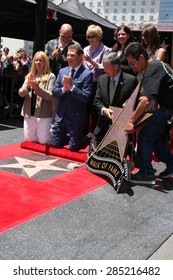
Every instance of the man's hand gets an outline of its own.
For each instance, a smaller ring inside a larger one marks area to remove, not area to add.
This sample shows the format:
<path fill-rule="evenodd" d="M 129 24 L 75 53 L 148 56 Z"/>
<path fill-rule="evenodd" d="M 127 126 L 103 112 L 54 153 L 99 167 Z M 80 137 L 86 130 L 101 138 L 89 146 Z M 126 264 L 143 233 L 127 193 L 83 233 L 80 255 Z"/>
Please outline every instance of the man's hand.
<path fill-rule="evenodd" d="M 132 122 L 128 121 L 125 127 L 124 132 L 125 130 L 125 134 L 127 137 L 128 134 L 132 134 L 134 131 L 134 124 Z"/>
<path fill-rule="evenodd" d="M 134 126 L 135 124 L 139 119 L 145 112 L 148 107 L 148 106 L 153 98 L 153 96 L 151 95 L 146 95 L 148 96 L 144 96 L 140 97 L 139 102 L 137 107 L 130 118 L 129 119 L 124 129 L 126 135 L 131 134 L 134 132 Z"/>
<path fill-rule="evenodd" d="M 70 90 L 71 89 L 73 85 L 73 81 L 71 75 L 68 76 L 64 75 L 63 78 L 63 84 L 64 92 Z"/>
<path fill-rule="evenodd" d="M 111 109 L 107 108 L 103 108 L 103 111 L 102 111 L 105 116 L 107 116 L 107 118 L 112 119 L 113 117 L 113 111 Z"/>
<path fill-rule="evenodd" d="M 60 57 L 61 53 L 61 52 L 60 48 L 57 49 L 52 52 L 52 58 L 54 59 Z"/>

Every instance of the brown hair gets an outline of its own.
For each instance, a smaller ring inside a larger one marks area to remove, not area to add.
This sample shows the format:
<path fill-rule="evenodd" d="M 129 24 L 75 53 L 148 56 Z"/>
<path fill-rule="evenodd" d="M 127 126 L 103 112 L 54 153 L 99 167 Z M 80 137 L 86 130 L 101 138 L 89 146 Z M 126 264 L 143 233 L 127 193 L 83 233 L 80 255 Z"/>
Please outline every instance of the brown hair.
<path fill-rule="evenodd" d="M 79 44 L 73 44 L 69 46 L 68 49 L 69 50 L 75 50 L 77 55 L 78 55 L 78 56 L 82 54 L 82 56 L 84 52 L 82 48 Z"/>
<path fill-rule="evenodd" d="M 141 43 L 143 47 L 144 45 L 145 49 L 148 43 L 151 47 L 151 49 L 157 48 L 160 47 L 160 38 L 156 27 L 152 24 L 149 24 L 145 26 L 142 31 L 142 38 L 143 36 Z"/>
<path fill-rule="evenodd" d="M 118 32 L 121 30 L 125 31 L 126 34 L 130 36 L 129 37 L 126 43 L 126 44 L 125 48 L 129 43 L 134 41 L 134 36 L 131 30 L 128 26 L 124 25 L 122 25 L 120 26 L 116 29 L 114 33 L 114 37 L 116 41 L 116 42 L 113 47 L 113 51 L 117 51 L 121 49 L 121 44 L 119 43 L 117 39 L 118 37 Z"/>

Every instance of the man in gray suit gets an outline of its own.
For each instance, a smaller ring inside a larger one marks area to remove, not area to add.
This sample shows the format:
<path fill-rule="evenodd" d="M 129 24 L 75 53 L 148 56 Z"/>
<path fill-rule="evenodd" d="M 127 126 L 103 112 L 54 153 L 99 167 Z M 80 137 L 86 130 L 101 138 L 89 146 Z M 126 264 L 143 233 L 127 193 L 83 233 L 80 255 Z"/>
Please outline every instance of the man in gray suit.
<path fill-rule="evenodd" d="M 101 141 L 112 124 L 113 112 L 109 106 L 120 107 L 120 109 L 123 105 L 129 98 L 138 84 L 136 77 L 130 74 L 126 73 L 121 70 L 120 60 L 115 52 L 111 52 L 103 58 L 103 63 L 105 74 L 99 77 L 98 81 L 96 94 L 94 102 L 95 107 L 99 115 L 98 122 L 94 131 L 94 146 L 98 146 Z M 111 82 L 114 86 L 113 92 L 111 92 Z"/>
<path fill-rule="evenodd" d="M 71 25 L 66 23 L 62 25 L 59 31 L 59 37 L 55 39 L 53 39 L 47 42 L 46 46 L 45 51 L 48 56 L 50 60 L 50 64 L 51 70 L 57 77 L 60 68 L 66 67 L 68 65 L 67 58 L 66 59 L 67 55 L 68 46 L 73 44 L 75 43 L 79 44 L 77 42 L 72 39 L 73 34 L 73 30 Z"/>

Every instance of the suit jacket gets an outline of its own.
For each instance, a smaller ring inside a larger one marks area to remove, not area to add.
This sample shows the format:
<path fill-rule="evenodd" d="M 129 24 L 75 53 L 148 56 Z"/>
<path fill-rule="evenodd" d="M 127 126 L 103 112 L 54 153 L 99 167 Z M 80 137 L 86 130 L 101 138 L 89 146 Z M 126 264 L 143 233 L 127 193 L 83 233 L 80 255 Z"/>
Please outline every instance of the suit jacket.
<path fill-rule="evenodd" d="M 112 121 L 108 119 L 105 115 L 101 115 L 101 109 L 104 107 L 109 108 L 109 106 L 122 107 L 122 106 L 129 98 L 133 92 L 136 87 L 138 83 L 137 78 L 132 75 L 129 74 L 122 71 L 121 72 L 118 84 L 115 91 L 114 97 L 112 101 L 112 103 L 110 103 L 109 95 L 110 79 L 106 74 L 104 74 L 100 77 L 99 77 L 98 81 L 96 94 L 94 102 L 94 105 L 97 111 L 100 116 L 99 117 L 98 122 L 94 131 L 94 135 L 99 136 L 101 140 L 102 139 L 112 123 Z"/>
<path fill-rule="evenodd" d="M 130 66 L 127 59 L 126 55 L 124 51 L 123 50 L 119 56 L 121 67 L 121 69 L 125 72 L 133 75 L 136 76 L 136 75 L 133 71 L 133 70 Z M 113 47 L 112 50 L 112 52 L 114 52 L 118 53 L 118 50 L 117 49 Z"/>
<path fill-rule="evenodd" d="M 60 69 L 59 73 L 56 80 L 53 90 L 54 97 L 61 97 L 60 102 L 58 106 L 55 118 L 55 122 L 60 122 L 63 118 L 64 122 L 67 122 L 77 128 L 82 127 L 86 124 L 87 116 L 87 104 L 91 98 L 92 94 L 93 80 L 93 75 L 91 71 L 87 69 L 82 65 L 81 65 L 75 75 L 73 79 L 73 83 L 75 86 L 74 90 L 63 93 L 62 90 L 63 85 L 62 81 L 64 75 L 69 75 L 71 67 L 67 67 Z"/>
<path fill-rule="evenodd" d="M 59 48 L 59 36 L 57 39 L 53 39 L 47 42 L 46 46 L 45 51 L 49 58 L 51 71 L 57 76 L 58 73 L 60 68 L 62 68 L 68 66 L 67 57 L 66 59 L 67 55 L 68 46 L 72 45 L 73 44 L 78 44 L 75 40 L 71 39 L 68 45 L 63 49 L 61 54 L 59 58 L 52 59 L 52 52 L 57 49 Z"/>

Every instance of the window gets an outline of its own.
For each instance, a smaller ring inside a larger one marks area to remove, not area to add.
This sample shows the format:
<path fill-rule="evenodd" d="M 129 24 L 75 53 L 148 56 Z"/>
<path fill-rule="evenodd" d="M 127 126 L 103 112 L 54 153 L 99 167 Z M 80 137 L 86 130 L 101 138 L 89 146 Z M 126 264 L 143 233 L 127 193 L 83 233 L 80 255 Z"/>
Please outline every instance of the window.
<path fill-rule="evenodd" d="M 101 9 L 97 9 L 97 14 L 101 14 Z"/>
<path fill-rule="evenodd" d="M 98 2 L 97 5 L 98 7 L 102 7 L 102 3 L 100 2 Z"/>
<path fill-rule="evenodd" d="M 136 6 L 136 1 L 132 1 L 132 6 Z"/>
<path fill-rule="evenodd" d="M 89 7 L 93 7 L 93 2 L 89 2 Z"/>
<path fill-rule="evenodd" d="M 140 12 L 143 13 L 145 13 L 145 8 L 141 8 Z"/>
<path fill-rule="evenodd" d="M 140 16 L 140 22 L 144 22 L 144 16 Z"/>
<path fill-rule="evenodd" d="M 154 21 L 154 16 L 152 15 L 149 16 L 149 21 Z"/>
<path fill-rule="evenodd" d="M 107 14 L 111 13 L 109 11 L 109 9 L 105 9 L 105 13 Z"/>
<path fill-rule="evenodd" d="M 150 8 L 150 13 L 154 13 L 154 8 Z"/>
<path fill-rule="evenodd" d="M 130 19 L 132 22 L 135 21 L 135 16 L 131 16 Z"/>
<path fill-rule="evenodd" d="M 131 13 L 136 13 L 136 9 L 134 8 L 132 8 L 131 11 Z"/>
<path fill-rule="evenodd" d="M 123 21 L 127 20 L 126 19 L 126 16 L 122 16 L 121 19 Z"/>
<path fill-rule="evenodd" d="M 107 20 L 108 20 L 108 16 L 103 17 Z"/>
<path fill-rule="evenodd" d="M 116 21 L 117 20 L 117 16 L 113 16 L 113 21 Z"/>
<path fill-rule="evenodd" d="M 122 11 L 122 13 L 126 13 L 126 9 L 123 8 Z"/>
<path fill-rule="evenodd" d="M 114 13 L 118 13 L 118 9 L 114 9 L 113 11 Z"/>
<path fill-rule="evenodd" d="M 123 1 L 123 6 L 127 6 L 127 1 Z"/>
<path fill-rule="evenodd" d="M 114 6 L 118 6 L 118 1 L 114 1 Z"/>
<path fill-rule="evenodd" d="M 151 5 L 155 6 L 155 1 L 151 1 Z"/>
<path fill-rule="evenodd" d="M 144 6 L 146 5 L 146 1 L 141 1 L 141 5 Z"/>
<path fill-rule="evenodd" d="M 107 8 L 110 4 L 110 2 L 106 2 L 105 5 Z"/>

